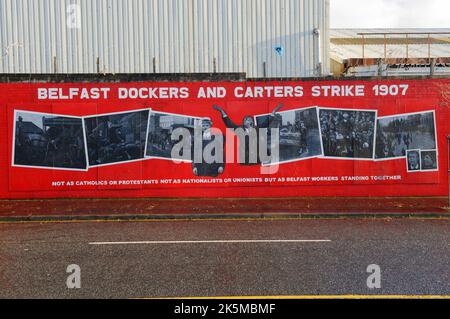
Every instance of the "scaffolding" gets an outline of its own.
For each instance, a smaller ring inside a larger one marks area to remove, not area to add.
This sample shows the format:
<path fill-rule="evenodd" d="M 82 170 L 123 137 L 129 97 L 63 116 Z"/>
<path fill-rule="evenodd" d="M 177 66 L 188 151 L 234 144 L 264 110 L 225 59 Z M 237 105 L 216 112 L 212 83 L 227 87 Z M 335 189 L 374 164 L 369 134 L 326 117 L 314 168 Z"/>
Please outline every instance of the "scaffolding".
<path fill-rule="evenodd" d="M 439 44 L 450 44 L 450 32 L 360 32 L 356 35 L 361 36 L 362 56 L 364 62 L 366 59 L 366 54 L 365 50 L 367 45 L 371 45 L 375 44 L 384 46 L 384 59 L 388 60 L 388 45 L 405 45 L 406 49 L 406 60 L 408 61 L 410 58 L 409 50 L 411 45 L 416 45 L 418 44 L 427 45 L 428 53 L 427 59 L 429 64 L 433 64 L 432 45 Z M 394 38 L 391 36 L 398 36 Z"/>

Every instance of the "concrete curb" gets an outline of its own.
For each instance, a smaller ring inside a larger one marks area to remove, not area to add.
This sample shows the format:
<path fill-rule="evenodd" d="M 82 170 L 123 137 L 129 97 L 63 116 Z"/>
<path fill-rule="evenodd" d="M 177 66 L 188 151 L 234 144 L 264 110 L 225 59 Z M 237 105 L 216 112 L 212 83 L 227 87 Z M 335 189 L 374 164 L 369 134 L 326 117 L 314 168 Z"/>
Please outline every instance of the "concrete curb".
<path fill-rule="evenodd" d="M 450 213 L 446 212 L 439 213 L 435 212 L 422 212 L 418 213 L 412 212 L 393 212 L 371 213 L 322 213 L 244 213 L 222 214 L 168 214 L 134 215 L 74 215 L 70 216 L 64 215 L 34 216 L 0 217 L 0 222 L 5 223 L 48 222 L 72 222 L 95 221 L 112 221 L 122 222 L 145 221 L 191 221 L 214 220 L 296 220 L 316 219 L 318 220 L 335 219 L 398 219 L 403 218 L 426 219 L 450 219 Z"/>

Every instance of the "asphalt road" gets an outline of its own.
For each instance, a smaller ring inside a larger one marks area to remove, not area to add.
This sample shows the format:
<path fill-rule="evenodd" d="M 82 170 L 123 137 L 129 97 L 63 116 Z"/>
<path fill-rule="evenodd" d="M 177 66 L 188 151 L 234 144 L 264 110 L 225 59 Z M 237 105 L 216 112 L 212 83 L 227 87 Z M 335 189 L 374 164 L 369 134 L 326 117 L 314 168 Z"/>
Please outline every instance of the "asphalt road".
<path fill-rule="evenodd" d="M 414 219 L 380 220 L 350 220 L 228 221 L 126 222 L 41 223 L 0 223 L 0 298 L 105 298 L 215 296 L 237 296 L 360 295 L 450 295 L 450 220 L 418 220 Z M 66 267 L 71 264 L 78 264 L 81 270 L 81 289 L 68 289 Z M 381 289 L 368 289 L 366 282 L 369 275 L 366 270 L 371 263 L 381 267 Z"/>

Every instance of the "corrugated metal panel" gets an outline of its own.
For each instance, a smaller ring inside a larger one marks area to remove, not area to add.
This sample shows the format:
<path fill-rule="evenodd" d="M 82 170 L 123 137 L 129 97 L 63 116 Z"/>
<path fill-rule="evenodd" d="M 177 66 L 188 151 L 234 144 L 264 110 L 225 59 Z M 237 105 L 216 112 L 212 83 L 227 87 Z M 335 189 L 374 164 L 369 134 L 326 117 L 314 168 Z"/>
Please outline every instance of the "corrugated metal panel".
<path fill-rule="evenodd" d="M 26 0 L 0 0 L 0 73 L 97 73 L 97 69 L 103 73 L 181 73 L 218 72 L 246 72 L 248 77 L 299 77 L 317 75 L 317 63 L 323 60 L 324 74 L 329 73 L 329 0 Z M 67 28 L 73 14 L 67 12 L 71 4 L 79 4 L 81 11 L 80 28 Z M 318 56 L 318 37 L 313 34 L 314 27 L 321 29 L 321 60 Z M 275 51 L 276 46 L 284 47 L 284 54 L 280 57 Z"/>

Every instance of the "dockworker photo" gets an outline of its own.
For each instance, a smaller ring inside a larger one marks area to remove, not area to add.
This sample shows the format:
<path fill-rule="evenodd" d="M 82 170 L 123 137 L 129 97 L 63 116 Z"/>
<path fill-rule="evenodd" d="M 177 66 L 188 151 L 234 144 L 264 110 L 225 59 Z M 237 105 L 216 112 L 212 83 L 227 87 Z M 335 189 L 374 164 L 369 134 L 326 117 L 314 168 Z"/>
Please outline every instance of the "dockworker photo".
<path fill-rule="evenodd" d="M 276 116 L 278 112 L 283 106 L 283 104 L 279 104 L 267 118 L 268 119 L 260 123 L 256 124 L 253 117 L 249 115 L 245 116 L 243 119 L 242 125 L 238 125 L 230 119 L 227 113 L 219 106 L 213 104 L 213 108 L 217 111 L 221 113 L 223 121 L 226 127 L 235 130 L 240 128 L 244 130 L 245 136 L 245 158 L 238 158 L 240 165 L 259 165 L 261 162 L 259 156 L 259 148 L 261 144 L 260 138 L 259 129 L 264 128 L 279 128 L 281 125 L 279 117 Z M 252 149 L 252 144 L 250 141 L 250 136 L 256 136 L 256 148 Z M 270 136 L 265 136 L 264 138 L 268 139 Z M 243 145 L 238 145 L 240 149 Z M 241 144 L 243 141 L 240 141 Z"/>
<path fill-rule="evenodd" d="M 192 147 L 192 168 L 193 174 L 197 176 L 201 176 L 216 177 L 223 173 L 225 168 L 224 153 L 224 140 L 222 132 L 213 128 L 213 121 L 209 118 L 205 118 L 201 120 L 201 152 L 202 152 L 201 156 L 196 156 L 195 152 L 196 150 L 195 145 L 197 136 L 194 134 L 191 145 Z M 215 140 L 218 136 L 222 137 L 222 142 L 220 145 L 222 148 L 222 154 L 215 154 L 218 150 L 214 148 L 211 156 L 219 155 L 220 159 L 215 160 L 211 163 L 204 158 L 205 148 L 209 145 L 215 142 Z M 200 163 L 197 159 L 201 159 Z"/>
<path fill-rule="evenodd" d="M 420 155 L 419 151 L 408 151 L 407 154 L 408 167 L 408 171 L 420 171 L 421 169 L 421 164 Z"/>
<path fill-rule="evenodd" d="M 421 170 L 433 170 L 437 169 L 437 152 L 435 151 L 422 151 L 421 154 Z"/>

